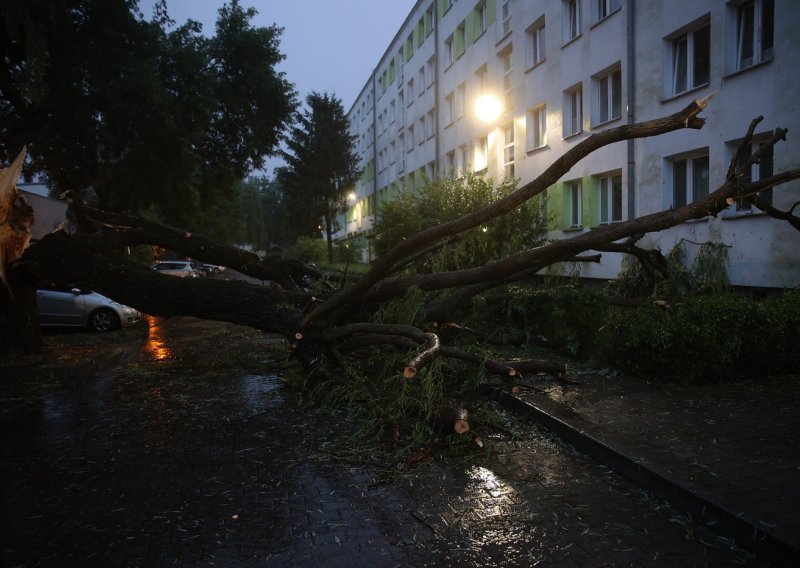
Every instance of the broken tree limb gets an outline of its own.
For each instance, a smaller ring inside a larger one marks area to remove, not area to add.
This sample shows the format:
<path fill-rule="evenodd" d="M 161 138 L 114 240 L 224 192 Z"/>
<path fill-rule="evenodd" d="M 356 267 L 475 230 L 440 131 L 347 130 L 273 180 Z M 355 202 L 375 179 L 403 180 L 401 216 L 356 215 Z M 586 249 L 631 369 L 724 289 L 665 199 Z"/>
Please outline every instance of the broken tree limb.
<path fill-rule="evenodd" d="M 436 417 L 438 425 L 446 432 L 451 433 L 462 434 L 470 430 L 469 420 L 469 412 L 463 407 L 444 404 L 439 406 Z"/>
<path fill-rule="evenodd" d="M 28 246 L 31 238 L 31 230 L 34 220 L 34 213 L 24 197 L 17 192 L 16 183 L 20 175 L 26 154 L 27 149 L 23 148 L 12 163 L 6 168 L 0 169 L 0 278 L 7 287 L 8 285 L 6 273 L 8 265 L 20 257 Z"/>
<path fill-rule="evenodd" d="M 543 192 L 571 169 L 578 161 L 597 150 L 615 142 L 658 135 L 685 128 L 701 129 L 706 121 L 698 115 L 707 105 L 712 95 L 703 99 L 695 100 L 678 113 L 662 118 L 635 124 L 625 125 L 594 133 L 573 147 L 553 163 L 538 177 L 502 199 L 463 217 L 424 230 L 400 242 L 376 263 L 371 270 L 354 285 L 334 296 L 311 312 L 304 320 L 304 324 L 327 317 L 347 305 L 360 302 L 374 286 L 392 272 L 395 266 L 418 251 L 450 235 L 463 232 L 511 211 L 529 199 Z M 570 256 L 589 249 L 580 249 L 566 256 Z"/>
<path fill-rule="evenodd" d="M 440 349 L 440 343 L 439 338 L 436 334 L 430 333 L 424 333 L 426 348 L 412 359 L 405 367 L 403 373 L 406 379 L 414 378 L 419 371 L 439 355 Z"/>

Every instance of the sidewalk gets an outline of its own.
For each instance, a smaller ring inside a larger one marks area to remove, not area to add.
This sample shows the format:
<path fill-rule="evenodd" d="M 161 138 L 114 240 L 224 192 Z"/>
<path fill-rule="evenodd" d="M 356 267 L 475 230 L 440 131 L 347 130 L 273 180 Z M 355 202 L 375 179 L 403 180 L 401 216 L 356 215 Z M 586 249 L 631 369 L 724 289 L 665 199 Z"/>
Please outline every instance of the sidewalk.
<path fill-rule="evenodd" d="M 381 446 L 352 436 L 345 409 L 334 415 L 287 403 L 281 377 L 265 372 L 265 361 L 275 359 L 274 339 L 246 328 L 185 318 L 172 318 L 152 327 L 138 355 L 124 358 L 112 372 L 70 383 L 26 403 L 4 398 L 0 403 L 17 410 L 0 414 L 0 566 L 152 566 L 411 567 L 560 566 L 582 568 L 600 566 L 766 566 L 764 559 L 748 553 L 634 484 L 543 431 L 522 424 L 510 425 L 514 436 L 485 429 L 485 448 L 478 449 L 472 444 L 439 448 L 430 459 L 408 469 L 379 461 Z M 621 420 L 632 401 L 641 417 L 659 416 L 662 430 L 652 445 L 673 443 L 672 417 L 638 407 L 662 408 L 659 396 L 646 400 L 632 385 L 595 383 L 579 376 L 582 384 L 561 392 L 555 387 L 528 396 L 547 400 L 567 414 L 582 415 L 585 422 Z M 797 431 L 793 416 L 786 416 L 784 443 Z M 787 444 L 785 461 L 792 463 L 797 447 Z M 739 404 L 741 393 L 731 392 L 728 405 Z M 685 407 L 675 399 L 675 416 Z M 591 409 L 608 409 L 602 418 Z M 798 402 L 786 396 L 787 409 Z M 765 400 L 764 408 L 779 408 Z"/>
<path fill-rule="evenodd" d="M 732 518 L 720 519 L 709 516 L 705 521 L 742 525 L 723 527 L 720 532 L 738 537 L 739 542 L 773 557 L 774 562 L 796 563 L 800 557 L 800 382 L 797 377 L 774 378 L 725 384 L 684 387 L 676 384 L 652 383 L 587 374 L 575 377 L 576 385 L 550 384 L 534 390 L 526 390 L 518 397 L 558 421 L 547 425 L 568 439 L 572 431 L 581 435 L 571 441 L 580 450 L 593 454 L 592 440 L 618 453 L 631 464 L 629 477 L 641 477 L 639 469 L 651 470 L 669 482 L 663 492 L 661 480 L 642 479 L 642 485 L 675 502 L 684 500 L 683 489 L 699 498 L 700 508 L 695 513 L 696 519 L 716 507 Z M 614 462 L 616 458 L 600 456 L 600 460 Z M 616 468 L 624 475 L 625 463 Z"/>

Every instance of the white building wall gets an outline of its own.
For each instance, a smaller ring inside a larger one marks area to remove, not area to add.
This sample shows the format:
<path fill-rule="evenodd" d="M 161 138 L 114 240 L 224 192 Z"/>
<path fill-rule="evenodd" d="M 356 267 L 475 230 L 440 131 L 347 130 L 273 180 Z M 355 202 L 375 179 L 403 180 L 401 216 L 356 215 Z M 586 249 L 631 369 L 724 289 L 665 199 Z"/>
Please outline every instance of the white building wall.
<path fill-rule="evenodd" d="M 800 52 L 800 35 L 793 24 L 800 20 L 800 3 L 789 0 L 775 0 L 775 43 L 772 57 L 759 64 L 735 71 L 736 15 L 734 3 L 676 0 L 669 3 L 636 2 L 636 119 L 647 120 L 678 111 L 695 99 L 717 92 L 703 115 L 708 120 L 700 131 L 688 130 L 636 142 L 637 215 L 645 215 L 670 206 L 672 200 L 671 157 L 684 152 L 707 148 L 709 159 L 709 187 L 711 192 L 723 183 L 735 140 L 742 138 L 753 118 L 761 114 L 765 117 L 756 130 L 756 134 L 766 134 L 778 127 L 789 128 L 788 139 L 775 147 L 774 173 L 799 167 L 800 140 L 791 133 L 800 131 L 800 109 L 798 105 L 798 82 L 789 70 Z M 730 279 L 736 285 L 764 287 L 794 287 L 800 285 L 800 251 L 797 246 L 797 231 L 786 223 L 769 218 L 757 212 L 737 214 L 734 205 L 721 215 L 687 223 L 649 237 L 665 253 L 681 241 L 691 257 L 698 251 L 697 243 L 712 242 L 728 245 Z M 674 34 L 697 22 L 707 21 L 710 27 L 710 77 L 708 83 L 673 97 L 670 91 Z M 800 184 L 793 182 L 774 189 L 774 206 L 785 210 L 800 199 Z"/>
<path fill-rule="evenodd" d="M 610 174 L 621 176 L 622 220 L 662 210 L 672 204 L 672 158 L 693 150 L 708 151 L 711 192 L 723 181 L 733 142 L 743 135 L 752 117 L 762 113 L 766 118 L 756 131 L 762 134 L 778 126 L 790 129 L 789 140 L 775 147 L 775 173 L 800 165 L 799 143 L 792 140 L 792 132 L 798 132 L 798 82 L 792 73 L 791 60 L 800 54 L 800 36 L 791 29 L 800 18 L 800 2 L 775 0 L 775 43 L 772 57 L 748 69 L 735 72 L 737 2 L 713 0 L 673 0 L 666 2 L 635 0 L 577 0 L 580 24 L 578 37 L 568 38 L 569 2 L 562 0 L 512 0 L 508 5 L 510 18 L 503 22 L 503 0 L 486 0 L 488 27 L 452 62 L 448 56 L 448 40 L 482 2 L 457 0 L 449 8 L 438 0 L 419 0 L 392 41 L 350 112 L 351 119 L 376 86 L 375 116 L 379 118 L 395 104 L 395 121 L 385 121 L 375 134 L 377 145 L 362 147 L 362 164 L 381 154 L 374 180 L 362 180 L 357 187 L 360 200 L 378 191 L 379 200 L 391 195 L 381 189 L 407 187 L 419 181 L 418 171 L 431 172 L 435 162 L 439 175 L 476 168 L 476 142 L 487 137 L 489 149 L 486 174 L 496 180 L 503 176 L 505 126 L 514 124 L 514 172 L 521 185 L 532 180 L 558 157 L 592 133 L 627 123 L 665 116 L 684 108 L 692 99 L 718 92 L 705 113 L 707 124 L 701 131 L 687 130 L 633 142 L 632 154 L 626 141 L 608 146 L 583 159 L 549 191 L 548 209 L 556 228 L 552 237 L 565 239 L 600 223 L 599 176 Z M 795 246 L 797 232 L 787 224 L 756 214 L 728 215 L 692 222 L 646 238 L 645 242 L 661 248 L 664 253 L 683 240 L 691 256 L 699 243 L 710 241 L 729 245 L 730 279 L 737 285 L 779 287 L 800 285 L 800 254 Z M 673 97 L 672 90 L 673 53 L 676 38 L 706 23 L 710 25 L 709 81 Z M 443 12 L 436 17 L 435 28 L 414 51 L 385 93 L 381 93 L 380 77 L 431 5 Z M 481 90 L 478 69 L 486 69 L 485 91 L 504 97 L 503 55 L 511 51 L 510 97 L 500 117 L 492 124 L 479 123 L 472 109 Z M 609 120 L 599 120 L 599 75 L 619 68 L 620 112 Z M 577 134 L 565 135 L 564 120 L 568 120 L 565 93 L 578 85 L 582 92 L 582 128 Z M 601 265 L 587 263 L 580 266 L 583 277 L 611 279 L 619 272 L 621 255 L 605 254 Z M 565 181 L 582 181 L 582 226 L 570 228 Z M 531 110 L 546 104 L 546 144 L 535 148 L 528 146 Z M 776 190 L 774 204 L 786 210 L 800 198 L 797 182 Z M 529 54 L 534 29 L 544 22 L 544 59 L 534 64 Z M 433 57 L 437 58 L 435 80 L 420 90 L 419 83 Z M 360 230 L 371 228 L 372 216 L 359 221 Z M 428 128 L 429 112 L 435 108 L 435 129 Z M 411 125 L 414 129 L 414 142 L 407 142 Z M 597 14 L 601 6 L 609 10 L 602 18 Z M 627 97 L 632 82 L 634 102 Z M 627 61 L 631 47 L 635 61 Z M 629 178 L 629 159 L 634 175 Z"/>

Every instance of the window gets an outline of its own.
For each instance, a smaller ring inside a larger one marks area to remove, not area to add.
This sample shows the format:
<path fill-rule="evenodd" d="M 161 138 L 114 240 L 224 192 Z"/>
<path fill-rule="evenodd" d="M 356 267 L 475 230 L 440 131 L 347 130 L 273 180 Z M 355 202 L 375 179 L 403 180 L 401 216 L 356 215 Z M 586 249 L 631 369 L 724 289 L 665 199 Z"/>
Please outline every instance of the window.
<path fill-rule="evenodd" d="M 396 118 L 396 102 L 394 99 L 390 102 L 389 115 L 389 122 L 390 124 L 395 122 Z"/>
<path fill-rule="evenodd" d="M 504 174 L 506 178 L 511 179 L 515 177 L 514 160 L 514 126 L 513 122 L 504 127 L 504 145 L 503 156 Z"/>
<path fill-rule="evenodd" d="M 506 108 L 512 108 L 512 74 L 513 70 L 512 57 L 512 50 L 509 48 L 504 51 L 501 55 L 502 62 L 503 76 L 502 82 L 503 86 L 504 103 Z"/>
<path fill-rule="evenodd" d="M 673 96 L 709 83 L 710 77 L 710 25 L 707 23 L 701 27 L 671 39 L 671 75 L 668 82 L 668 95 Z"/>
<path fill-rule="evenodd" d="M 418 96 L 423 94 L 426 88 L 425 81 L 425 65 L 419 69 L 417 79 L 417 92 Z"/>
<path fill-rule="evenodd" d="M 447 170 L 446 172 L 448 176 L 452 176 L 456 171 L 456 157 L 455 150 L 446 153 L 446 166 Z"/>
<path fill-rule="evenodd" d="M 423 115 L 418 119 L 417 128 L 417 144 L 423 144 L 425 140 L 425 116 Z"/>
<path fill-rule="evenodd" d="M 468 157 L 468 147 L 466 144 L 459 146 L 459 152 L 458 156 L 459 160 L 458 169 L 460 175 L 462 176 L 466 175 L 469 166 Z"/>
<path fill-rule="evenodd" d="M 707 153 L 703 155 L 675 158 L 671 159 L 671 174 L 672 197 L 671 204 L 672 208 L 678 208 L 707 196 L 709 189 L 709 158 Z"/>
<path fill-rule="evenodd" d="M 503 36 L 508 35 L 511 31 L 511 11 L 510 7 L 511 3 L 511 0 L 501 0 L 501 16 Z"/>
<path fill-rule="evenodd" d="M 773 146 L 764 151 L 761 155 L 758 163 L 754 163 L 745 171 L 740 179 L 743 184 L 754 182 L 765 179 L 772 176 L 774 172 L 774 161 Z M 738 160 L 737 166 L 741 168 L 749 157 L 749 155 L 760 147 L 760 143 L 756 140 L 749 148 L 745 148 L 745 153 Z M 753 206 L 751 202 L 747 199 L 743 199 L 736 202 L 736 212 L 752 212 Z M 769 205 L 772 205 L 772 190 L 771 188 L 758 193 L 758 197 Z"/>
<path fill-rule="evenodd" d="M 528 151 L 545 146 L 547 142 L 546 139 L 547 128 L 546 121 L 546 105 L 541 105 L 529 111 L 526 118 L 527 148 Z"/>
<path fill-rule="evenodd" d="M 620 8 L 620 0 L 592 0 L 593 21 L 598 22 L 607 17 Z"/>
<path fill-rule="evenodd" d="M 450 124 L 455 121 L 456 116 L 455 113 L 456 109 L 455 108 L 454 96 L 452 92 L 445 96 L 445 112 L 446 124 Z"/>
<path fill-rule="evenodd" d="M 620 174 L 613 174 L 598 178 L 599 223 L 606 224 L 622 220 L 622 178 Z"/>
<path fill-rule="evenodd" d="M 390 164 L 394 164 L 396 161 L 396 157 L 397 151 L 396 144 L 395 140 L 390 143 L 390 147 L 389 154 Z"/>
<path fill-rule="evenodd" d="M 444 6 L 442 12 L 445 13 L 453 6 L 454 2 L 454 0 L 444 0 Z"/>
<path fill-rule="evenodd" d="M 456 105 L 456 112 L 458 117 L 464 116 L 466 109 L 466 82 L 463 82 L 457 86 Z"/>
<path fill-rule="evenodd" d="M 483 2 L 476 7 L 479 30 L 479 34 L 485 33 L 487 26 L 487 8 L 485 2 Z"/>
<path fill-rule="evenodd" d="M 404 104 L 404 91 L 401 89 L 398 93 L 398 118 L 400 123 L 399 126 L 401 130 L 404 122 L 405 113 Z"/>
<path fill-rule="evenodd" d="M 434 23 L 434 8 L 432 3 L 426 11 L 425 16 L 425 32 L 426 38 L 433 31 Z"/>
<path fill-rule="evenodd" d="M 435 76 L 435 60 L 432 56 L 427 62 L 425 67 L 426 71 L 426 89 L 432 86 L 434 82 Z"/>
<path fill-rule="evenodd" d="M 445 45 L 446 61 L 448 66 L 455 61 L 455 56 L 454 45 L 453 43 L 454 39 L 452 35 L 445 40 Z"/>
<path fill-rule="evenodd" d="M 427 112 L 426 125 L 426 138 L 430 138 L 434 136 L 435 130 L 435 118 L 434 109 L 432 108 Z"/>
<path fill-rule="evenodd" d="M 580 9 L 579 0 L 564 0 L 563 5 L 563 26 L 562 24 L 564 42 L 566 43 L 576 38 L 581 34 L 580 17 Z"/>
<path fill-rule="evenodd" d="M 544 15 L 526 30 L 526 38 L 525 57 L 526 67 L 529 68 L 539 64 L 545 59 L 545 22 Z"/>
<path fill-rule="evenodd" d="M 406 148 L 405 143 L 405 137 L 403 133 L 398 134 L 398 141 L 397 148 L 399 157 L 398 158 L 398 171 L 403 171 L 404 167 L 404 161 L 403 152 Z"/>
<path fill-rule="evenodd" d="M 409 107 L 412 103 L 413 101 L 414 87 L 414 79 L 410 78 L 407 83 L 407 89 L 406 89 L 408 93 L 408 101 L 407 103 Z"/>
<path fill-rule="evenodd" d="M 565 184 L 568 220 L 569 226 L 572 228 L 580 228 L 582 225 L 582 185 L 581 181 L 572 181 Z"/>
<path fill-rule="evenodd" d="M 478 87 L 478 95 L 485 93 L 487 82 L 487 66 L 483 65 L 477 70 L 475 74 L 477 79 Z"/>
<path fill-rule="evenodd" d="M 595 102 L 593 106 L 594 120 L 594 125 L 602 124 L 621 117 L 621 72 L 618 67 L 601 75 L 594 77 L 593 82 L 594 86 Z"/>
<path fill-rule="evenodd" d="M 410 125 L 407 130 L 407 136 L 406 138 L 407 144 L 406 148 L 407 152 L 412 152 L 414 145 L 414 125 Z"/>
<path fill-rule="evenodd" d="M 477 172 L 486 169 L 488 166 L 488 137 L 485 136 L 480 138 L 476 139 L 475 145 L 474 166 L 474 170 Z"/>
<path fill-rule="evenodd" d="M 466 45 L 466 27 L 463 21 L 456 29 L 454 36 L 455 57 L 458 58 L 464 53 Z"/>
<path fill-rule="evenodd" d="M 774 41 L 774 0 L 753 0 L 742 4 L 736 7 L 736 70 L 740 70 L 772 58 Z"/>
<path fill-rule="evenodd" d="M 564 92 L 563 121 L 563 136 L 566 137 L 579 133 L 583 131 L 582 98 L 582 87 L 579 83 L 578 85 Z"/>

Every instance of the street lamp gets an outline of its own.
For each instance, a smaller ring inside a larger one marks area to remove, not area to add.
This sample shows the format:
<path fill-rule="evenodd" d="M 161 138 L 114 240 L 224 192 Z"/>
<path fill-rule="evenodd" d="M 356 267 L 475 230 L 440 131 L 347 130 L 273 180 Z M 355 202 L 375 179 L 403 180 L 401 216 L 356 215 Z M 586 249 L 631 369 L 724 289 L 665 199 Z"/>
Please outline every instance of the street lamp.
<path fill-rule="evenodd" d="M 496 96 L 489 94 L 485 94 L 478 97 L 475 102 L 475 112 L 479 120 L 486 123 L 492 123 L 496 121 L 502 110 L 502 105 L 500 101 Z"/>
<path fill-rule="evenodd" d="M 347 199 L 348 199 L 350 203 L 355 203 L 357 199 L 357 195 L 355 192 L 351 192 L 347 194 Z"/>

